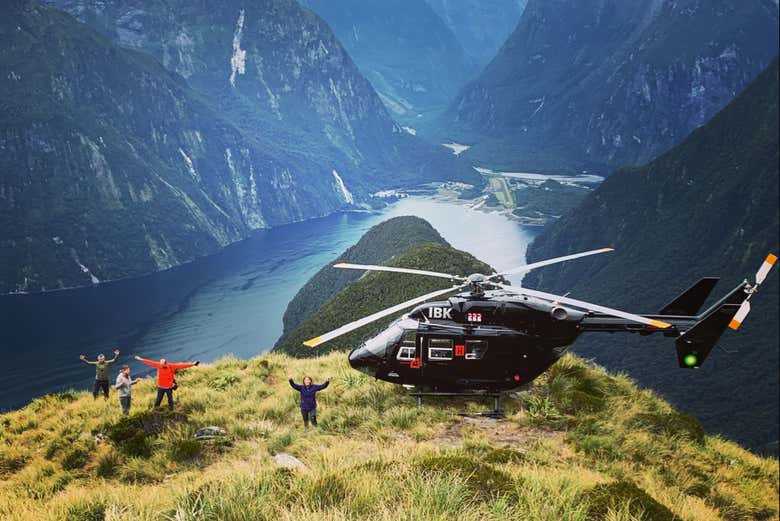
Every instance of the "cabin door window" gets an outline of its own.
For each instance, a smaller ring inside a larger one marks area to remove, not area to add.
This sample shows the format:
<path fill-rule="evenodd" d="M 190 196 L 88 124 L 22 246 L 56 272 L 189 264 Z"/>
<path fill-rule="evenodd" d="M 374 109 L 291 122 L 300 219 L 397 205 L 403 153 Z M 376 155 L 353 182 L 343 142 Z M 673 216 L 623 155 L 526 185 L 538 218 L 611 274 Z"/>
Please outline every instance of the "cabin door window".
<path fill-rule="evenodd" d="M 431 338 L 428 347 L 428 361 L 449 361 L 453 359 L 454 351 L 453 340 L 451 339 Z"/>
<path fill-rule="evenodd" d="M 467 340 L 465 343 L 465 360 L 481 360 L 484 356 L 488 348 L 487 341 L 481 340 Z"/>

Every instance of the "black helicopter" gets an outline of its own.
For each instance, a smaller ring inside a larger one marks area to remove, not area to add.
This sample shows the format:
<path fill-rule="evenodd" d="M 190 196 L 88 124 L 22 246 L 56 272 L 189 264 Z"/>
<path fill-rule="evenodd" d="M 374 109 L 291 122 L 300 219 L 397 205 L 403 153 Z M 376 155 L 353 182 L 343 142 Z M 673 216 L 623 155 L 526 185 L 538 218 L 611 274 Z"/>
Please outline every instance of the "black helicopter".
<path fill-rule="evenodd" d="M 749 301 L 778 259 L 770 253 L 757 272 L 754 285 L 744 281 L 704 312 L 697 314 L 719 279 L 704 277 L 654 315 L 638 315 L 532 289 L 507 285 L 493 280 L 504 276 L 522 273 L 545 266 L 614 250 L 604 248 L 538 262 L 492 275 L 473 274 L 467 277 L 428 271 L 393 267 L 342 263 L 333 267 L 339 268 L 394 272 L 446 278 L 456 282 L 455 286 L 427 294 L 378 312 L 305 342 L 305 346 L 314 347 L 370 323 L 418 304 L 411 312 L 395 320 L 389 327 L 351 351 L 349 361 L 352 367 L 379 379 L 398 384 L 456 392 L 474 391 L 498 393 L 531 382 L 559 359 L 582 332 L 626 332 L 647 335 L 660 332 L 665 336 L 675 338 L 679 367 L 698 368 L 705 360 L 716 342 L 727 327 L 737 329 L 750 311 Z M 470 289 L 445 301 L 425 302 L 464 287 Z"/>

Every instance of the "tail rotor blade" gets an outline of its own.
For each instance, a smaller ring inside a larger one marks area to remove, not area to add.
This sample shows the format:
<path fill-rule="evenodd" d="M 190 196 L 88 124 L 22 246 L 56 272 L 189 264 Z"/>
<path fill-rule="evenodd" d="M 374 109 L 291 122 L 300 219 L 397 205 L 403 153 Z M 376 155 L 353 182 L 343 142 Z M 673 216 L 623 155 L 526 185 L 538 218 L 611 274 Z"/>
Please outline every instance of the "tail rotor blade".
<path fill-rule="evenodd" d="M 762 284 L 765 279 L 777 260 L 777 256 L 773 254 L 769 254 L 764 261 L 758 271 L 756 275 L 756 284 L 758 285 Z"/>
<path fill-rule="evenodd" d="M 385 309 L 360 319 L 347 324 L 315 338 L 302 342 L 308 347 L 315 347 L 323 343 L 350 332 L 375 321 L 403 310 L 407 308 L 433 298 L 462 288 L 464 286 L 454 286 L 442 290 L 438 290 Z"/>
<path fill-rule="evenodd" d="M 600 248 L 602 249 L 593 250 L 569 255 L 545 260 L 529 264 L 491 275 L 489 278 L 494 278 L 507 275 L 513 275 L 530 271 L 534 269 L 587 256 L 610 252 L 615 250 L 612 248 Z"/>
<path fill-rule="evenodd" d="M 733 330 L 738 330 L 744 320 L 749 313 L 751 309 L 750 304 L 747 298 L 741 305 L 732 319 L 729 324 L 729 327 Z"/>

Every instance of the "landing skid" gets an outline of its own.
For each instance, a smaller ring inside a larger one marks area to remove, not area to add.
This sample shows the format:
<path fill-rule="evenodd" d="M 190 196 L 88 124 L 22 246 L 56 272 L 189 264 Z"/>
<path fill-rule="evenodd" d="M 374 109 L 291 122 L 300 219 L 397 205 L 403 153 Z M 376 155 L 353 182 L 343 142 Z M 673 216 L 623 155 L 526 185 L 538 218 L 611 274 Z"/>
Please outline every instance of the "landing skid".
<path fill-rule="evenodd" d="M 504 410 L 500 408 L 500 400 L 502 393 L 494 392 L 495 393 L 485 392 L 414 392 L 409 395 L 416 397 L 417 406 L 421 408 L 423 401 L 423 397 L 429 396 L 434 397 L 454 397 L 477 398 L 489 397 L 493 399 L 493 410 L 489 411 L 473 413 L 463 411 L 456 413 L 461 416 L 474 416 L 487 417 L 497 419 L 505 418 Z"/>

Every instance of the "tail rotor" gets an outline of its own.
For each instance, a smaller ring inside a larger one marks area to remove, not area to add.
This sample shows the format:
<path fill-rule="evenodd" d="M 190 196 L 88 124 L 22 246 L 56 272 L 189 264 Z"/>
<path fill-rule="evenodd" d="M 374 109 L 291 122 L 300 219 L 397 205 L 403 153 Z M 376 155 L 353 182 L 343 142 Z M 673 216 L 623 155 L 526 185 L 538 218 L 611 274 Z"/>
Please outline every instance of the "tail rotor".
<path fill-rule="evenodd" d="M 754 294 L 758 291 L 759 287 L 764 281 L 774 265 L 777 261 L 777 257 L 773 254 L 769 254 L 760 267 L 756 274 L 755 283 L 746 288 L 747 296 L 730 322 L 729 327 L 733 330 L 737 330 L 751 311 L 750 300 Z"/>

